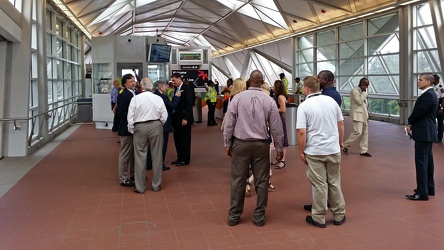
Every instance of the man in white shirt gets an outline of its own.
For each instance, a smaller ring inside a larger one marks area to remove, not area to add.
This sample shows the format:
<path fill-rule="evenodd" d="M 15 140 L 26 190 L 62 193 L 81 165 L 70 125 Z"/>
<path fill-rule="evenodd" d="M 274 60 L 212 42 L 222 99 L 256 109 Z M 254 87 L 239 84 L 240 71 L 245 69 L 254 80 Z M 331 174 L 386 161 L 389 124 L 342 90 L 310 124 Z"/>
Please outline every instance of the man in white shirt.
<path fill-rule="evenodd" d="M 133 138 L 135 165 L 135 192 L 143 194 L 145 192 L 146 178 L 146 170 L 147 154 L 148 146 L 151 152 L 153 174 L 152 189 L 156 192 L 161 190 L 163 158 L 162 156 L 163 136 L 163 124 L 167 121 L 168 114 L 162 98 L 151 92 L 153 85 L 152 81 L 148 81 L 144 78 L 142 81 L 142 85 L 144 92 L 132 98 L 129 106 L 127 119 L 128 121 L 128 131 L 134 135 Z"/>
<path fill-rule="evenodd" d="M 342 194 L 340 182 L 340 164 L 344 130 L 343 117 L 340 108 L 332 97 L 321 95 L 319 85 L 319 78 L 312 76 L 304 78 L 303 90 L 306 95 L 305 101 L 299 105 L 297 112 L 297 121 L 296 126 L 298 137 L 298 145 L 300 158 L 303 163 L 307 165 L 307 177 L 315 189 L 313 200 L 312 216 L 306 216 L 306 222 L 312 225 L 322 228 L 326 228 L 325 219 L 328 210 L 325 205 L 328 197 L 334 217 L 334 225 L 342 225 L 345 221 L 345 202 Z"/>

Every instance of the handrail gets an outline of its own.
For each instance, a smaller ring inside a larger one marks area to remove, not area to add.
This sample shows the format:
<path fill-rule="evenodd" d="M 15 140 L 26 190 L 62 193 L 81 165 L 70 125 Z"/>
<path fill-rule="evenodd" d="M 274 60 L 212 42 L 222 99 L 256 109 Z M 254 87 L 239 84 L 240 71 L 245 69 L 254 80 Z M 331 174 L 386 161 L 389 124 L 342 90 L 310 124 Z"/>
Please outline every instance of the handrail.
<path fill-rule="evenodd" d="M 72 100 L 71 102 L 60 105 L 58 105 L 62 102 L 64 102 L 68 100 L 64 100 L 49 104 L 50 105 L 56 105 L 58 106 L 48 110 L 30 117 L 3 118 L 0 118 L 0 122 L 7 122 L 14 121 L 14 130 L 20 130 L 21 128 L 17 123 L 17 121 L 31 121 L 31 126 L 29 130 L 28 141 L 28 146 L 31 146 L 35 132 L 34 131 L 36 122 L 38 117 L 45 116 L 46 119 L 53 117 L 52 122 L 48 127 L 49 131 L 51 131 L 55 128 L 60 124 L 67 122 L 65 121 L 70 121 L 74 117 L 75 117 L 74 113 L 76 108 L 76 101 Z M 83 102 L 82 103 L 88 104 L 91 102 Z M 73 105 L 70 109 L 69 105 Z M 58 111 L 58 117 L 56 115 Z M 57 119 L 57 125 L 55 123 Z"/>

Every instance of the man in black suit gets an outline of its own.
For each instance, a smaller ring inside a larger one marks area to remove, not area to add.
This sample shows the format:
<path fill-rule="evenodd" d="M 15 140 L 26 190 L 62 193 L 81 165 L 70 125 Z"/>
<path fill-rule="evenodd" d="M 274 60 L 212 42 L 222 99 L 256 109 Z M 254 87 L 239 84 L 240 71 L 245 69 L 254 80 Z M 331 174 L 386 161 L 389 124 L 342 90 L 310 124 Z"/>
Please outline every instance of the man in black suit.
<path fill-rule="evenodd" d="M 432 74 L 424 73 L 420 75 L 418 82 L 418 88 L 422 90 L 423 92 L 416 101 L 413 111 L 409 117 L 407 131 L 411 134 L 412 138 L 415 142 L 415 154 L 416 176 L 417 187 L 413 195 L 406 195 L 407 198 L 411 200 L 428 200 L 430 195 L 435 196 L 434 179 L 434 166 L 432 150 L 432 143 L 437 140 L 436 116 L 436 112 L 438 105 L 438 100 L 433 88 L 434 78 Z"/>
<path fill-rule="evenodd" d="M 190 164 L 191 138 L 191 126 L 194 122 L 193 113 L 193 104 L 194 106 L 193 97 L 193 90 L 187 85 L 183 84 L 182 78 L 180 73 L 174 73 L 171 78 L 172 83 L 175 87 L 175 93 L 182 91 L 179 103 L 174 111 L 172 116 L 173 134 L 177 155 L 177 159 L 170 164 L 174 164 L 177 166 L 182 166 Z"/>
<path fill-rule="evenodd" d="M 167 120 L 163 126 L 164 130 L 163 131 L 163 147 L 162 151 L 163 155 L 163 162 L 164 162 L 168 144 L 169 133 L 173 132 L 172 123 L 172 117 L 173 111 L 177 106 L 180 100 L 181 92 L 183 91 L 177 91 L 177 92 L 171 101 L 170 100 L 167 95 L 165 95 L 168 84 L 162 81 L 156 81 L 154 84 L 154 94 L 160 96 L 163 100 L 168 113 L 168 117 Z M 168 170 L 171 168 L 166 166 L 165 165 L 165 164 L 163 164 L 163 170 Z"/>
<path fill-rule="evenodd" d="M 118 135 L 122 138 L 120 140 L 121 148 L 119 156 L 119 177 L 121 186 L 130 187 L 134 187 L 135 183 L 129 180 L 128 176 L 128 165 L 132 176 L 134 173 L 134 156 L 133 139 L 133 135 L 128 130 L 128 124 L 127 117 L 129 105 L 132 99 L 135 94 L 134 90 L 135 86 L 134 76 L 130 74 L 127 74 L 122 77 L 122 84 L 124 88 L 122 92 L 118 95 L 117 100 L 117 112 L 121 119 L 118 131 Z"/>

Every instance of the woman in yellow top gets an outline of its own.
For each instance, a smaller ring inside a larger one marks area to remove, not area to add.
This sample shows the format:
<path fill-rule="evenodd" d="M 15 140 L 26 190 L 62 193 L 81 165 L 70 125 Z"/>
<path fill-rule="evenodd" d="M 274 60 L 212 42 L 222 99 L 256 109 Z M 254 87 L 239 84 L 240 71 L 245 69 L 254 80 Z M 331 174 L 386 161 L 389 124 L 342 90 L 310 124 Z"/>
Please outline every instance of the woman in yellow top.
<path fill-rule="evenodd" d="M 215 115 L 215 111 L 217 99 L 217 93 L 214 87 L 215 85 L 213 81 L 211 80 L 209 80 L 207 86 L 205 86 L 205 87 L 207 91 L 204 100 L 208 106 L 208 117 L 207 126 L 213 126 L 217 125 L 217 124 L 214 117 Z"/>

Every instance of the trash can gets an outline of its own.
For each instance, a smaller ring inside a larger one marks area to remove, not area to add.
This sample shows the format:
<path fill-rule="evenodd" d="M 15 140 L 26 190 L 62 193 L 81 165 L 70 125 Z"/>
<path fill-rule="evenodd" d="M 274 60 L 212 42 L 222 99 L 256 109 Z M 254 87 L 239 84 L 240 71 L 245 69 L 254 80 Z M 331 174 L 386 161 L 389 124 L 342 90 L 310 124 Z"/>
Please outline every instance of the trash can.
<path fill-rule="evenodd" d="M 78 99 L 77 100 L 77 122 L 92 122 L 92 98 L 80 98 Z"/>
<path fill-rule="evenodd" d="M 197 95 L 194 110 L 193 108 L 193 112 L 194 122 L 197 123 L 201 123 L 202 121 L 202 99 L 200 95 Z"/>
<path fill-rule="evenodd" d="M 285 118 L 286 120 L 286 126 L 287 132 L 288 142 L 290 146 L 297 145 L 297 133 L 296 129 L 297 109 L 297 105 L 293 103 L 287 103 L 286 106 Z"/>

